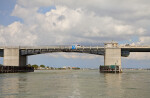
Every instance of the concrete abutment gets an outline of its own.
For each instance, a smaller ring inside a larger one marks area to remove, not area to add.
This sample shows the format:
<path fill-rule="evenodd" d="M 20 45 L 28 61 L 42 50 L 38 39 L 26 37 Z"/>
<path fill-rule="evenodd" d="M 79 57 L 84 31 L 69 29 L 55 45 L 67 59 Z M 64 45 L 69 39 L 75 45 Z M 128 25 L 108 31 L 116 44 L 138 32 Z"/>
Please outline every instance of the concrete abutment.
<path fill-rule="evenodd" d="M 100 66 L 100 72 L 107 72 L 107 73 L 111 72 L 111 73 L 115 72 L 119 73 L 122 72 L 121 65 L 121 48 L 118 47 L 118 43 L 105 43 L 105 47 L 104 60 L 104 66 Z"/>
<path fill-rule="evenodd" d="M 4 51 L 4 64 L 2 65 L 7 66 L 26 66 L 27 64 L 27 56 L 20 56 L 20 52 L 19 48 L 5 48 Z"/>

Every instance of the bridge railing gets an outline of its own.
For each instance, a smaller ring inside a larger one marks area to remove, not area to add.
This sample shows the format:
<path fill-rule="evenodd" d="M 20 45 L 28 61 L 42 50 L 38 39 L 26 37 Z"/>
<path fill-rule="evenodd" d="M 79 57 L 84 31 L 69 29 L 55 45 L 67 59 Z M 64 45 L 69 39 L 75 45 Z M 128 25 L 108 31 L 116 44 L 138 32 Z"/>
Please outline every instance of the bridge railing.
<path fill-rule="evenodd" d="M 71 46 L 21 46 L 20 49 L 42 49 L 55 48 L 61 48 L 59 49 L 64 48 L 71 48 Z"/>
<path fill-rule="evenodd" d="M 137 47 L 135 48 L 139 47 L 137 48 L 143 47 L 141 48 L 145 47 L 149 47 L 148 48 L 150 47 L 149 45 L 132 45 L 128 46 L 124 45 L 120 45 L 119 47 L 128 48 L 132 48 Z"/>
<path fill-rule="evenodd" d="M 0 46 L 0 49 L 9 48 L 13 48 L 26 49 L 73 49 L 72 46 L 73 45 L 62 45 L 58 46 L 54 45 L 56 46 L 52 45 L 54 46 Z M 75 49 L 96 49 L 97 48 L 98 49 L 103 48 L 105 47 L 99 46 L 81 46 L 79 47 L 75 47 Z"/>
<path fill-rule="evenodd" d="M 20 49 L 72 49 L 72 46 L 68 45 L 69 46 L 21 46 Z M 75 47 L 75 49 L 86 49 L 87 48 L 89 49 L 92 48 L 90 49 L 95 48 L 103 48 L 105 47 L 95 46 L 96 47 L 92 46 L 83 46 L 79 47 Z"/>
<path fill-rule="evenodd" d="M 9 48 L 19 48 L 21 46 L 0 46 L 0 49 Z"/>

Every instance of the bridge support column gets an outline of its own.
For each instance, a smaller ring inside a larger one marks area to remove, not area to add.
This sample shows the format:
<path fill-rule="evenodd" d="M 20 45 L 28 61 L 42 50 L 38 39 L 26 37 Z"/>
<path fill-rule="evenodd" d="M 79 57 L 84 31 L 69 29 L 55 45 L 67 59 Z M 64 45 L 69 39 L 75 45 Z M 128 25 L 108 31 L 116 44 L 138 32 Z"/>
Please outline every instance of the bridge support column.
<path fill-rule="evenodd" d="M 26 66 L 27 64 L 27 56 L 20 56 L 19 59 L 19 66 Z"/>
<path fill-rule="evenodd" d="M 100 66 L 100 71 L 103 72 L 118 72 L 116 73 L 121 72 L 122 72 L 121 65 L 121 48 L 117 47 L 118 43 L 106 43 L 105 46 L 104 63 L 104 66 Z"/>
<path fill-rule="evenodd" d="M 105 51 L 104 60 L 104 64 L 105 66 L 110 65 L 117 65 L 121 67 L 121 49 L 119 48 L 106 48 Z"/>
<path fill-rule="evenodd" d="M 20 56 L 19 48 L 5 48 L 4 51 L 4 66 L 25 66 L 27 63 L 27 57 L 25 56 Z"/>

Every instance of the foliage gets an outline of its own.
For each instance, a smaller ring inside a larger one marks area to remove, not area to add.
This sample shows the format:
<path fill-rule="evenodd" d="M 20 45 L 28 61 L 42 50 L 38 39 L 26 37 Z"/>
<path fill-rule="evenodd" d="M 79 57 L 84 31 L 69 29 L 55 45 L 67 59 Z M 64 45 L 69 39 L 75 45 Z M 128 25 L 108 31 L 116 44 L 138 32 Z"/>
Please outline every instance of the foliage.
<path fill-rule="evenodd" d="M 58 70 L 67 70 L 64 68 L 55 68 Z"/>
<path fill-rule="evenodd" d="M 52 70 L 55 68 L 51 67 L 49 68 Z"/>
<path fill-rule="evenodd" d="M 1 63 L 0 66 L 3 66 Z"/>
<path fill-rule="evenodd" d="M 45 65 L 40 65 L 40 67 L 45 68 Z"/>
<path fill-rule="evenodd" d="M 33 69 L 37 69 L 38 67 L 39 66 L 35 64 L 31 66 L 35 68 Z"/>
<path fill-rule="evenodd" d="M 71 69 L 75 70 L 79 70 L 81 68 L 78 67 L 76 67 Z"/>
<path fill-rule="evenodd" d="M 30 67 L 33 65 L 29 64 L 26 66 Z"/>

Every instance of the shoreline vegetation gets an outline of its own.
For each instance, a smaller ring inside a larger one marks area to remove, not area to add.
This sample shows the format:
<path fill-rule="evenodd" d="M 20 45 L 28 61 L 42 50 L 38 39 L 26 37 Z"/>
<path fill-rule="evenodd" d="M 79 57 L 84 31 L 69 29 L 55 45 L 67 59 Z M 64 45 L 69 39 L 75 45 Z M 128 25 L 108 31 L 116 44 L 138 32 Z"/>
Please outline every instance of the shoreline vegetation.
<path fill-rule="evenodd" d="M 33 67 L 35 71 L 36 70 L 99 70 L 99 68 L 82 68 L 76 67 L 72 67 L 68 66 L 70 67 L 64 66 L 59 68 L 42 65 L 33 64 L 35 65 L 33 65 L 29 64 L 26 66 L 31 67 Z M 150 70 L 150 68 L 122 68 L 122 70 Z M 2 64 L 0 64 L 0 66 L 5 66 Z"/>
<path fill-rule="evenodd" d="M 124 70 L 150 70 L 150 68 L 121 68 Z"/>
<path fill-rule="evenodd" d="M 35 67 L 34 68 L 34 70 L 99 70 L 99 68 L 85 68 L 73 67 L 68 66 L 70 67 L 67 66 L 64 66 L 59 68 L 46 66 L 44 65 L 35 65 L 37 64 L 32 65 L 28 64 L 27 66 Z M 122 70 L 150 70 L 150 68 L 122 68 Z"/>
<path fill-rule="evenodd" d="M 66 67 L 66 66 L 58 68 L 46 66 L 44 65 L 40 65 L 40 66 L 35 64 L 33 65 L 28 64 L 27 66 L 32 67 L 34 67 L 34 70 L 80 70 L 82 68 L 76 67 Z"/>

